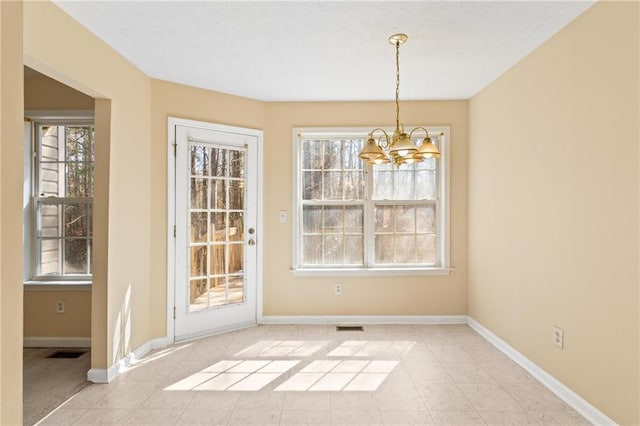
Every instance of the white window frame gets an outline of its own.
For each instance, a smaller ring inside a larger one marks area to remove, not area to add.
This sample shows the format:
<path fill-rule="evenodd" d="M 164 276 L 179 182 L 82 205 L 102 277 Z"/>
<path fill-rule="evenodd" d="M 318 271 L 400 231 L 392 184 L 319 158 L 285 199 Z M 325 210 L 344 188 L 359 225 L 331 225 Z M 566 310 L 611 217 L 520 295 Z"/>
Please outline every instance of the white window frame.
<path fill-rule="evenodd" d="M 451 131 L 448 126 L 424 126 L 432 137 L 442 134 L 439 146 L 441 157 L 437 160 L 436 177 L 438 195 L 436 201 L 436 252 L 437 260 L 435 266 L 402 266 L 404 265 L 349 267 L 323 266 L 310 267 L 301 265 L 302 255 L 302 148 L 302 138 L 366 138 L 370 128 L 292 128 L 293 173 L 292 220 L 292 273 L 296 276 L 343 276 L 426 275 L 448 275 L 453 270 L 450 266 L 450 139 Z M 365 190 L 364 207 L 364 222 L 365 265 L 371 265 L 374 254 L 374 230 L 373 204 L 390 204 L 395 205 L 410 204 L 414 202 L 375 201 L 371 199 L 371 191 Z M 372 167 L 365 165 L 365 178 L 370 189 L 373 182 Z M 405 129 L 408 134 L 414 127 L 406 127 Z M 390 135 L 394 129 L 385 129 Z M 349 205 L 349 201 L 340 204 Z"/>
<path fill-rule="evenodd" d="M 24 265 L 23 272 L 25 285 L 45 286 L 50 285 L 70 285 L 79 288 L 89 286 L 92 282 L 92 273 L 86 274 L 73 274 L 37 275 L 37 267 L 39 244 L 37 236 L 37 204 L 36 200 L 40 198 L 36 192 L 38 179 L 38 150 L 39 144 L 37 126 L 42 125 L 89 125 L 94 126 L 94 116 L 92 110 L 76 110 L 60 111 L 38 110 L 38 111 L 25 111 L 25 127 L 24 160 L 23 164 L 24 170 L 24 226 Z M 76 204 L 90 204 L 92 209 L 94 197 L 83 199 L 68 199 L 60 196 L 56 201 L 64 202 L 69 201 Z"/>

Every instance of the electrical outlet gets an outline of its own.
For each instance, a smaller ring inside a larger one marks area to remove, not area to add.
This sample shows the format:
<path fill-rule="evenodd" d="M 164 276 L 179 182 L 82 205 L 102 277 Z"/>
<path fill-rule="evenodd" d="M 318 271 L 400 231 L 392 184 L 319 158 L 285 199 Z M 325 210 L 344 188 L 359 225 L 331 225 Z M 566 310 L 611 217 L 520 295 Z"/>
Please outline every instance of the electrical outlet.
<path fill-rule="evenodd" d="M 286 223 L 287 219 L 287 211 L 283 210 L 282 209 L 279 213 L 279 222 L 282 223 Z"/>
<path fill-rule="evenodd" d="M 342 283 L 336 282 L 338 283 L 334 283 L 334 291 L 335 295 L 342 295 Z"/>
<path fill-rule="evenodd" d="M 562 329 L 556 326 L 553 326 L 553 344 L 562 349 L 564 344 L 564 333 Z"/>
<path fill-rule="evenodd" d="M 65 312 L 65 301 L 63 300 L 58 300 L 56 303 L 56 313 L 59 314 L 64 314 Z"/>

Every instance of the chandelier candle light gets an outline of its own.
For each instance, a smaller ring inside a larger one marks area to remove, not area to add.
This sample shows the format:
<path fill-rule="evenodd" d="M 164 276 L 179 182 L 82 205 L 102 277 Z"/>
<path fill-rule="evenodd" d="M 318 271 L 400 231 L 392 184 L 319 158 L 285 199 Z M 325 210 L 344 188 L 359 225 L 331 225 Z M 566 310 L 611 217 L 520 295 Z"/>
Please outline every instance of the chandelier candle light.
<path fill-rule="evenodd" d="M 368 135 L 367 142 L 361 151 L 359 157 L 370 165 L 388 163 L 391 161 L 397 166 L 404 164 L 411 164 L 416 162 L 420 162 L 427 158 L 438 158 L 440 155 L 438 148 L 434 145 L 427 131 L 424 127 L 416 127 L 407 135 L 404 130 L 403 124 L 400 124 L 399 113 L 399 85 L 400 81 L 399 58 L 399 47 L 407 41 L 408 36 L 404 34 L 395 34 L 389 37 L 389 43 L 395 45 L 396 53 L 396 89 L 395 94 L 396 116 L 396 127 L 391 138 L 384 129 L 380 128 L 373 129 Z M 412 134 L 419 129 L 425 133 L 425 137 L 418 148 L 412 141 Z M 380 135 L 375 140 L 374 136 L 376 133 Z"/>

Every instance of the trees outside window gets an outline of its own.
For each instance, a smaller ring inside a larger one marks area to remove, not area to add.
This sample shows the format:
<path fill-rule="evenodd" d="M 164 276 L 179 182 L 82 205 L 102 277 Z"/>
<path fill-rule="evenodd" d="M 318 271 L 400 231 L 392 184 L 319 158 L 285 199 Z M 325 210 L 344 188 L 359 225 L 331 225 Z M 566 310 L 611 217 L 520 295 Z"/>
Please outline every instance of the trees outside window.
<path fill-rule="evenodd" d="M 434 130 L 432 137 L 441 147 L 444 155 L 438 159 L 431 158 L 418 163 L 395 166 L 389 163 L 369 166 L 357 157 L 367 137 L 366 132 L 335 130 L 297 132 L 294 140 L 296 157 L 296 226 L 294 262 L 297 269 L 443 268 L 447 265 L 447 243 L 446 180 L 445 165 L 447 160 L 444 146 L 448 133 L 439 128 Z"/>
<path fill-rule="evenodd" d="M 32 279 L 84 278 L 91 275 L 92 218 L 94 177 L 94 128 L 92 123 L 82 123 L 48 122 L 34 124 L 35 141 L 33 145 L 33 218 L 34 249 L 32 259 Z"/>

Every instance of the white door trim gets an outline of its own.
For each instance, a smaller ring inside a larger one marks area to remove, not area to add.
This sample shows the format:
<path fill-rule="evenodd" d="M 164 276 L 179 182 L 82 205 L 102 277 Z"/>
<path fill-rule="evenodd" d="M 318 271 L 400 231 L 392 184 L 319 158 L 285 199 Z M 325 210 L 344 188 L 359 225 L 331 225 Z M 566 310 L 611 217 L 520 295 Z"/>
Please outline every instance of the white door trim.
<path fill-rule="evenodd" d="M 176 202 L 175 198 L 176 178 L 174 147 L 176 143 L 175 136 L 175 128 L 179 125 L 216 131 L 246 134 L 257 138 L 257 169 L 258 180 L 256 238 L 259 243 L 257 247 L 256 284 L 256 320 L 259 325 L 263 322 L 263 199 L 263 131 L 255 129 L 250 129 L 173 117 L 169 117 L 167 130 L 168 134 L 167 155 L 167 307 L 167 323 L 166 330 L 168 342 L 175 342 L 174 313 L 175 297 L 176 267 L 175 263 L 176 255 L 176 242 L 174 236 L 174 226 L 176 222 Z"/>

